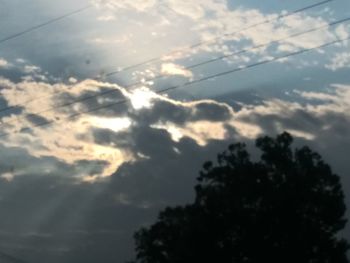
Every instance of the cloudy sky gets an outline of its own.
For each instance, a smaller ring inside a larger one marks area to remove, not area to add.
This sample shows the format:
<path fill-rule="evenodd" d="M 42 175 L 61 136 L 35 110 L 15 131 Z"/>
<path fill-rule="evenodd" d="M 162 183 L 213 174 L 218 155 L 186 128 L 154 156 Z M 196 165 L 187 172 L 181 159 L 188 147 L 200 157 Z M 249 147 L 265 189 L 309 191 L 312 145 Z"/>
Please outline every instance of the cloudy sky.
<path fill-rule="evenodd" d="M 212 159 L 230 143 L 244 140 L 249 146 L 261 134 L 274 135 L 285 130 L 296 136 L 296 145 L 307 144 L 320 153 L 341 177 L 346 194 L 350 191 L 349 169 L 350 143 L 350 39 L 350 2 L 346 0 L 323 1 L 311 0 L 280 1 L 274 0 L 79 0 L 46 1 L 0 0 L 0 252 L 36 263 L 124 262 L 133 257 L 133 232 L 141 226 L 152 223 L 160 209 L 167 205 L 183 204 L 192 200 L 194 183 L 203 162 Z M 350 229 L 343 234 L 350 239 Z M 350 195 L 345 201 L 350 208 Z"/>

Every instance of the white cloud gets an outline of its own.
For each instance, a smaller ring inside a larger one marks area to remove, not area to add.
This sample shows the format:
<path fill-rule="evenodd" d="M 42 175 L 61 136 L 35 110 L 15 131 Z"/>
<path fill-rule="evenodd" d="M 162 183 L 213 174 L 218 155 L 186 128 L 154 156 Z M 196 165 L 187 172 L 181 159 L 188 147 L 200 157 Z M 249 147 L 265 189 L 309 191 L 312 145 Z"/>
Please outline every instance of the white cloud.
<path fill-rule="evenodd" d="M 93 81 L 85 81 L 72 86 L 61 84 L 52 85 L 44 83 L 34 82 L 21 82 L 16 84 L 4 79 L 1 82 L 4 87 L 1 91 L 1 95 L 5 98 L 10 106 L 19 104 L 25 107 L 22 115 L 9 115 L 2 118 L 2 132 L 9 135 L 1 138 L 3 144 L 10 147 L 22 147 L 28 150 L 30 154 L 36 157 L 51 156 L 70 164 L 84 160 L 97 161 L 101 161 L 109 163 L 106 167 L 102 175 L 108 175 L 115 171 L 118 166 L 125 161 L 130 159 L 127 153 L 121 151 L 110 146 L 102 146 L 94 143 L 92 138 L 90 132 L 93 127 L 100 127 L 106 125 L 106 119 L 102 118 L 97 121 L 96 117 L 86 115 L 74 120 L 68 120 L 67 117 L 73 113 L 53 109 L 58 105 L 57 98 L 51 94 L 70 94 L 73 96 L 79 95 L 82 91 L 93 91 L 97 92 L 101 87 L 113 87 L 118 89 L 118 86 L 100 83 Z M 21 133 L 21 129 L 28 127 L 33 127 L 34 124 L 26 117 L 31 115 L 43 118 L 42 123 L 53 121 L 53 124 L 43 128 L 33 128 L 32 133 Z"/>
<path fill-rule="evenodd" d="M 160 1 L 156 0 L 143 2 L 127 0 L 122 1 L 116 0 L 104 1 L 92 0 L 105 11 L 105 16 L 125 17 L 126 14 L 131 19 L 123 22 L 129 33 L 133 33 L 133 39 L 116 36 L 114 34 L 98 36 L 89 41 L 99 44 L 116 44 L 124 52 L 137 52 L 140 56 L 149 57 L 155 57 L 163 54 L 163 61 L 169 63 L 191 65 L 192 55 L 200 56 L 205 61 L 221 55 L 228 55 L 244 49 L 249 49 L 244 55 L 226 57 L 224 63 L 236 64 L 242 66 L 265 57 L 275 57 L 288 52 L 293 52 L 297 50 L 312 48 L 346 35 L 349 27 L 344 25 L 340 25 L 291 38 L 289 36 L 311 29 L 326 26 L 329 21 L 326 16 L 314 16 L 306 11 L 275 20 L 279 16 L 288 12 L 275 12 L 267 13 L 257 9 L 240 6 L 229 7 L 227 0 L 195 0 L 191 1 L 179 0 Z M 296 57 L 296 67 L 308 67 L 315 66 L 315 64 L 304 61 L 302 57 Z M 152 32 L 156 33 L 157 37 L 163 40 L 153 44 Z M 192 48 L 186 48 L 192 44 L 201 42 L 205 44 Z M 258 49 L 250 49 L 255 45 L 267 45 Z M 181 49 L 181 52 L 171 52 L 166 55 L 168 51 Z M 287 63 L 288 59 L 279 60 L 280 63 Z M 257 24 L 261 25 L 244 30 L 244 29 Z M 292 11 L 300 7 L 297 3 Z M 152 69 L 151 62 L 146 69 Z M 277 43 L 270 42 L 285 39 Z M 150 43 L 146 49 L 144 43 Z M 144 28 L 149 28 L 146 34 Z M 265 21 L 271 22 L 261 23 Z"/>
<path fill-rule="evenodd" d="M 16 61 L 17 63 L 22 64 L 26 63 L 26 60 L 22 58 L 17 58 Z"/>
<path fill-rule="evenodd" d="M 291 102 L 278 99 L 271 99 L 266 101 L 259 105 L 254 106 L 244 105 L 241 110 L 236 113 L 232 124 L 239 132 L 243 137 L 254 138 L 260 134 L 269 133 L 279 133 L 284 131 L 288 131 L 295 136 L 309 140 L 313 140 L 317 138 L 321 130 L 329 128 L 330 123 L 337 125 L 342 124 L 350 126 L 350 86 L 344 85 L 332 85 L 333 92 L 296 92 L 302 97 L 313 102 L 305 104 L 295 102 Z"/>
<path fill-rule="evenodd" d="M 9 182 L 10 182 L 14 179 L 15 175 L 13 173 L 7 172 L 9 173 L 4 173 L 0 175 L 0 178 L 4 179 Z"/>
<path fill-rule="evenodd" d="M 9 65 L 8 61 L 2 58 L 0 58 L 0 68 L 5 68 L 9 67 Z"/>
<path fill-rule="evenodd" d="M 100 45 L 115 44 L 124 44 L 132 39 L 133 35 L 131 34 L 126 34 L 121 36 L 115 37 L 99 37 L 88 40 L 88 42 L 92 42 L 92 43 Z"/>
<path fill-rule="evenodd" d="M 342 39 L 348 38 L 349 36 L 349 31 L 348 33 L 349 27 L 350 26 L 344 26 L 346 25 L 342 24 L 338 26 L 335 31 L 338 37 Z"/>
<path fill-rule="evenodd" d="M 24 68 L 24 72 L 28 74 L 40 72 L 41 71 L 40 67 L 33 65 L 25 65 Z"/>
<path fill-rule="evenodd" d="M 161 67 L 161 73 L 165 75 L 180 75 L 188 78 L 192 78 L 193 76 L 192 72 L 189 70 L 184 69 L 182 66 L 174 64 L 175 63 L 163 63 Z"/>
<path fill-rule="evenodd" d="M 205 15 L 206 8 L 202 5 L 195 1 L 177 0 L 170 0 L 168 4 L 171 9 L 172 10 L 178 14 L 181 15 L 188 17 L 194 20 L 199 19 L 204 17 Z"/>
<path fill-rule="evenodd" d="M 157 97 L 154 93 L 149 90 L 145 88 L 141 88 L 130 92 L 129 96 L 128 96 L 134 109 L 139 110 L 143 108 L 149 108 L 152 106 L 151 101 Z"/>
<path fill-rule="evenodd" d="M 72 77 L 71 77 L 67 80 L 71 83 L 74 84 L 78 82 L 78 80 L 76 78 Z"/>
<path fill-rule="evenodd" d="M 273 20 L 282 13 L 272 13 L 268 14 L 256 9 L 238 7 L 235 9 L 229 9 L 227 1 L 223 0 L 196 0 L 192 1 L 178 0 L 172 0 L 167 2 L 153 1 L 145 1 L 144 4 L 147 8 L 141 5 L 135 3 L 139 1 L 107 1 L 104 6 L 117 6 L 122 9 L 127 8 L 131 10 L 144 12 L 145 16 L 149 10 L 162 20 L 172 20 L 171 35 L 176 36 L 180 31 L 185 35 L 190 35 L 197 42 L 206 42 L 207 44 L 201 46 L 196 49 L 188 49 L 178 53 L 166 57 L 167 60 L 174 62 L 181 58 L 187 58 L 194 53 L 203 52 L 204 56 L 212 57 L 211 53 L 222 53 L 227 54 L 252 46 L 267 44 L 265 48 L 251 50 L 242 57 L 235 56 L 227 58 L 225 62 L 245 63 L 257 55 L 262 56 L 275 56 L 285 52 L 292 52 L 301 49 L 305 49 L 312 48 L 333 40 L 337 37 L 343 37 L 347 35 L 348 26 L 342 25 L 331 28 L 327 28 L 292 38 L 287 37 L 310 29 L 317 28 L 328 25 L 328 21 L 324 18 L 311 16 L 306 12 L 299 13 L 277 20 Z M 281 40 L 279 39 L 285 39 L 278 43 L 270 44 L 271 41 Z M 241 30 L 257 24 L 261 25 L 245 30 Z M 143 26 L 154 27 L 154 24 L 146 24 Z M 164 30 L 168 30 L 168 25 L 164 25 Z M 211 43 L 212 39 L 220 39 Z M 270 21 L 269 23 L 260 23 L 264 21 Z M 247 43 L 242 47 L 242 41 Z M 188 18 L 185 23 L 183 17 Z M 177 24 L 182 26 L 177 29 Z M 185 36 L 179 35 L 182 39 Z M 147 23 L 145 19 L 142 23 Z M 119 8 L 114 11 L 118 12 Z M 231 41 L 229 45 L 227 41 Z"/>
<path fill-rule="evenodd" d="M 259 125 L 252 123 L 248 123 L 243 121 L 237 120 L 236 120 L 231 123 L 231 124 L 237 131 L 241 136 L 246 138 L 253 139 L 257 138 L 259 135 L 263 133 L 263 131 L 259 126 Z"/>
<path fill-rule="evenodd" d="M 119 132 L 125 130 L 131 126 L 132 124 L 131 120 L 128 118 L 111 118 L 95 117 L 91 117 L 91 121 L 95 126 L 96 127 L 105 129 L 109 129 L 115 132 Z"/>
<path fill-rule="evenodd" d="M 102 15 L 104 16 L 100 16 L 96 19 L 99 21 L 107 22 L 109 21 L 113 21 L 117 18 L 113 15 Z"/>
<path fill-rule="evenodd" d="M 156 0 L 93 0 L 92 3 L 99 7 L 111 9 L 132 9 L 141 12 L 148 10 L 148 9 L 153 7 L 157 2 Z"/>
<path fill-rule="evenodd" d="M 335 71 L 339 69 L 345 68 L 349 68 L 350 66 L 350 52 L 344 52 L 336 54 L 335 55 L 331 60 L 330 63 L 326 65 L 326 68 L 331 70 Z"/>
<path fill-rule="evenodd" d="M 227 133 L 225 128 L 222 122 L 217 123 L 208 121 L 197 121 L 195 122 L 190 122 L 184 126 L 180 126 L 176 124 L 169 122 L 156 124 L 151 126 L 152 127 L 158 129 L 166 130 L 170 134 L 172 138 L 175 142 L 179 142 L 182 138 L 186 137 L 195 140 L 198 145 L 202 146 L 206 146 L 210 140 L 222 140 L 227 139 Z"/>

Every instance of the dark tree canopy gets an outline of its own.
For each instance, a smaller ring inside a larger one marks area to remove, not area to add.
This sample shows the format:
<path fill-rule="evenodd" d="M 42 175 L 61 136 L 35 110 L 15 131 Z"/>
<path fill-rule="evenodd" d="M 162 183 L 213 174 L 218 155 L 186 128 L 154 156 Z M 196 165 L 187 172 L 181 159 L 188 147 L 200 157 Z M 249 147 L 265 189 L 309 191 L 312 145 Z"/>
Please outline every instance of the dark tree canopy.
<path fill-rule="evenodd" d="M 348 242 L 338 237 L 338 232 L 344 228 L 346 223 L 344 217 L 345 211 L 344 196 L 338 176 L 332 173 L 330 166 L 325 163 L 319 155 L 306 147 L 293 150 L 291 146 L 293 139 L 288 133 L 283 133 L 275 138 L 265 137 L 257 139 L 256 145 L 262 152 L 260 160 L 255 162 L 251 160 L 244 144 L 239 143 L 229 146 L 228 150 L 218 155 L 217 163 L 209 162 L 205 163 L 198 179 L 198 184 L 195 188 L 196 198 L 193 204 L 166 209 L 160 213 L 157 222 L 148 228 L 143 228 L 135 234 L 137 258 L 135 262 L 146 263 L 226 262 L 269 263 L 347 263 Z"/>

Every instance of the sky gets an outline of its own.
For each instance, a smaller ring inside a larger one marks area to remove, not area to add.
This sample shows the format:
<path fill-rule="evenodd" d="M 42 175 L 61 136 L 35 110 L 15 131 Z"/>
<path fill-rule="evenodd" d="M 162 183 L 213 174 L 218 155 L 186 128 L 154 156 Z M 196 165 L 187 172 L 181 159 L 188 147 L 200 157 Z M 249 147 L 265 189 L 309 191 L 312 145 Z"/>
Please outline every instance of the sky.
<path fill-rule="evenodd" d="M 181 205 L 193 200 L 193 186 L 204 161 L 213 159 L 231 143 L 244 141 L 254 156 L 253 140 L 262 135 L 275 135 L 286 130 L 294 136 L 296 146 L 306 144 L 321 154 L 341 178 L 346 196 L 346 204 L 350 207 L 349 157 L 350 153 L 350 39 L 350 16 L 350 2 L 346 0 L 327 1 L 299 12 L 294 12 L 323 1 L 231 0 L 105 0 L 47 1 L 0 0 L 0 252 L 32 263 L 90 262 L 121 263 L 134 257 L 133 232 L 153 222 L 161 209 L 169 205 Z M 341 233 L 350 240 L 350 228 Z M 51 20 L 68 14 L 72 14 L 56 21 Z"/>

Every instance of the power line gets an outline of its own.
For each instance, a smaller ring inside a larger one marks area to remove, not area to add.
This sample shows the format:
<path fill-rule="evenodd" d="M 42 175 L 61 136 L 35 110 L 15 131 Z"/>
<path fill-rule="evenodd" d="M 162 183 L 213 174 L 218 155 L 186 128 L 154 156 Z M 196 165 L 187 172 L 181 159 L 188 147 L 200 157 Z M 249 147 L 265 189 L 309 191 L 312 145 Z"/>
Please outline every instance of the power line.
<path fill-rule="evenodd" d="M 228 57 L 240 54 L 246 53 L 252 50 L 268 46 L 274 43 L 282 42 L 289 39 L 308 34 L 323 29 L 332 27 L 336 25 L 350 21 L 350 17 L 333 22 L 314 28 L 304 31 L 293 34 L 286 37 L 275 40 L 262 44 L 257 45 L 240 51 L 235 52 L 209 60 L 188 66 L 183 69 L 191 69 L 221 60 Z M 118 90 L 112 89 L 114 90 L 109 90 L 101 92 L 68 102 L 45 109 L 41 111 L 29 114 L 26 116 L 33 115 L 38 115 L 52 111 L 56 109 L 67 107 L 75 104 L 90 100 L 90 99 L 110 94 L 117 92 Z M 146 79 L 145 81 L 152 81 L 161 78 L 166 77 L 163 75 L 159 75 L 154 77 Z M 131 88 L 144 83 L 139 81 L 126 86 L 126 88 Z M 19 120 L 17 119 L 6 122 L 2 122 L 1 126 L 2 125 L 9 124 Z M 25 118 L 24 116 L 20 118 Z M 20 106 L 24 106 L 23 104 Z"/>
<path fill-rule="evenodd" d="M 241 71 L 245 70 L 262 65 L 281 60 L 294 56 L 300 55 L 307 52 L 318 49 L 327 47 L 331 45 L 349 40 L 350 40 L 350 37 L 346 37 L 348 38 L 334 40 L 334 41 L 326 43 L 316 47 L 305 49 L 300 50 L 296 52 L 291 53 L 278 57 L 276 57 L 258 62 L 256 63 L 241 67 L 231 70 L 223 72 L 196 80 L 185 83 L 186 84 L 170 87 L 156 92 L 158 93 L 164 93 L 169 91 L 172 90 L 185 87 L 191 85 L 201 82 L 231 74 Z"/>
<path fill-rule="evenodd" d="M 2 39 L 0 39 L 0 45 L 6 42 L 20 37 L 24 35 L 32 32 L 64 19 L 72 16 L 82 12 L 92 7 L 92 5 L 88 5 L 60 16 L 52 19 L 45 22 L 29 28 L 17 33 L 8 36 Z M 22 105 L 14 105 L 15 106 L 5 107 L 0 109 L 0 112 L 3 112 Z M 21 104 L 24 105 L 34 100 L 30 100 L 28 101 Z"/>
<path fill-rule="evenodd" d="M 332 27 L 336 25 L 344 23 L 350 21 L 350 17 L 346 18 L 332 22 L 327 24 L 304 31 L 293 34 L 286 37 L 270 41 L 269 42 L 250 47 L 242 50 L 229 53 L 225 55 L 221 56 L 208 60 L 187 66 L 182 69 L 186 70 L 193 69 L 202 66 L 227 58 L 237 55 L 242 55 L 240 54 L 246 53 L 252 50 L 261 48 L 266 47 L 272 44 L 282 42 L 287 40 L 293 38 L 304 35 L 324 29 Z M 150 78 L 144 80 L 144 82 L 151 81 L 161 78 L 166 77 L 163 75 L 160 75 Z M 136 82 L 131 85 L 131 86 L 135 86 L 144 83 L 142 82 Z"/>
<path fill-rule="evenodd" d="M 304 49 L 281 56 L 275 57 L 241 67 L 231 70 L 215 74 L 202 78 L 185 83 L 180 85 L 174 86 L 156 91 L 156 93 L 161 94 L 173 90 L 186 87 L 195 84 L 227 75 L 242 71 L 259 66 L 274 62 L 280 60 L 299 55 L 318 49 L 323 48 L 339 43 L 350 40 L 350 37 L 346 37 L 348 38 L 339 39 L 329 42 L 323 44 L 312 48 Z M 79 116 L 115 106 L 123 104 L 129 101 L 129 99 L 124 99 L 119 101 L 105 105 L 102 105 L 89 110 L 75 113 L 70 115 L 65 118 L 60 120 L 60 121 L 72 119 Z M 49 120 L 51 121 L 46 121 L 36 125 L 29 127 L 23 128 L 19 131 L 14 132 L 15 134 L 22 133 L 27 131 L 31 131 L 33 128 L 46 126 L 58 122 L 53 120 Z M 0 135 L 0 137 L 4 137 L 14 133 L 5 133 Z"/>
<path fill-rule="evenodd" d="M 19 37 L 32 32 L 39 29 L 47 26 L 54 23 L 64 19 L 82 12 L 92 7 L 92 5 L 88 5 L 84 7 L 78 9 L 62 15 L 58 17 L 54 18 L 42 23 L 35 26 L 30 27 L 22 31 L 8 36 L 2 39 L 0 39 L 0 44 L 2 44 L 10 40 L 15 39 Z"/>
<path fill-rule="evenodd" d="M 268 19 L 249 26 L 241 29 L 232 33 L 227 33 L 223 36 L 233 35 L 258 26 L 272 22 L 276 20 L 281 19 L 301 12 L 326 4 L 335 0 L 325 0 L 327 1 L 322 1 L 290 12 L 280 15 L 273 19 Z M 211 42 L 215 42 L 221 39 L 223 37 L 217 37 L 210 40 L 197 43 L 183 49 L 179 49 L 171 52 L 159 57 L 143 62 L 129 66 L 118 72 L 115 71 L 107 73 L 106 76 L 110 76 L 121 72 L 127 70 L 143 65 L 145 65 L 160 59 L 164 56 L 170 55 L 188 49 L 192 49 Z M 6 111 L 13 109 L 17 107 L 25 105 L 38 100 L 44 98 L 50 97 L 61 92 L 62 91 L 56 91 L 49 95 L 40 97 L 34 98 L 22 103 L 16 105 L 8 106 L 0 108 L 0 113 Z M 186 68 L 188 69 L 200 66 L 200 64 L 196 65 Z M 153 80 L 158 79 L 163 76 L 158 76 L 151 79 Z M 142 83 L 138 82 L 133 84 L 132 86 Z M 91 6 L 86 6 L 85 9 L 90 7 Z M 77 9 L 76 11 L 73 12 L 80 12 Z M 206 62 L 203 63 L 207 64 Z"/>
<path fill-rule="evenodd" d="M 295 37 L 303 35 L 317 31 L 321 29 L 325 29 L 342 23 L 350 21 L 350 18 L 346 18 L 334 22 L 328 23 L 328 24 L 305 31 L 293 34 L 281 39 L 274 40 L 270 42 L 258 45 L 253 47 L 254 50 L 255 49 L 261 48 L 269 45 L 287 40 L 291 38 L 295 38 Z M 228 53 L 228 54 L 214 58 L 213 59 L 202 62 L 185 67 L 185 69 L 191 69 L 221 60 L 237 55 L 241 54 L 246 53 L 252 49 L 252 48 L 248 48 L 237 52 Z"/>
<path fill-rule="evenodd" d="M 136 64 L 125 67 L 119 70 L 109 72 L 104 76 L 108 77 L 135 68 L 145 65 L 153 63 L 161 60 L 165 56 L 170 56 L 184 51 L 193 49 L 213 42 L 217 42 L 222 39 L 223 36 L 225 37 L 232 36 L 252 28 L 279 20 L 305 11 L 325 4 L 335 0 L 326 0 L 324 1 L 318 2 L 302 8 L 280 15 L 275 18 L 271 19 L 267 19 L 263 21 L 253 24 L 234 32 L 227 33 L 222 36 L 216 37 L 209 40 L 199 42 L 183 48 L 171 51 L 163 55 L 156 57 L 150 59 Z"/>

